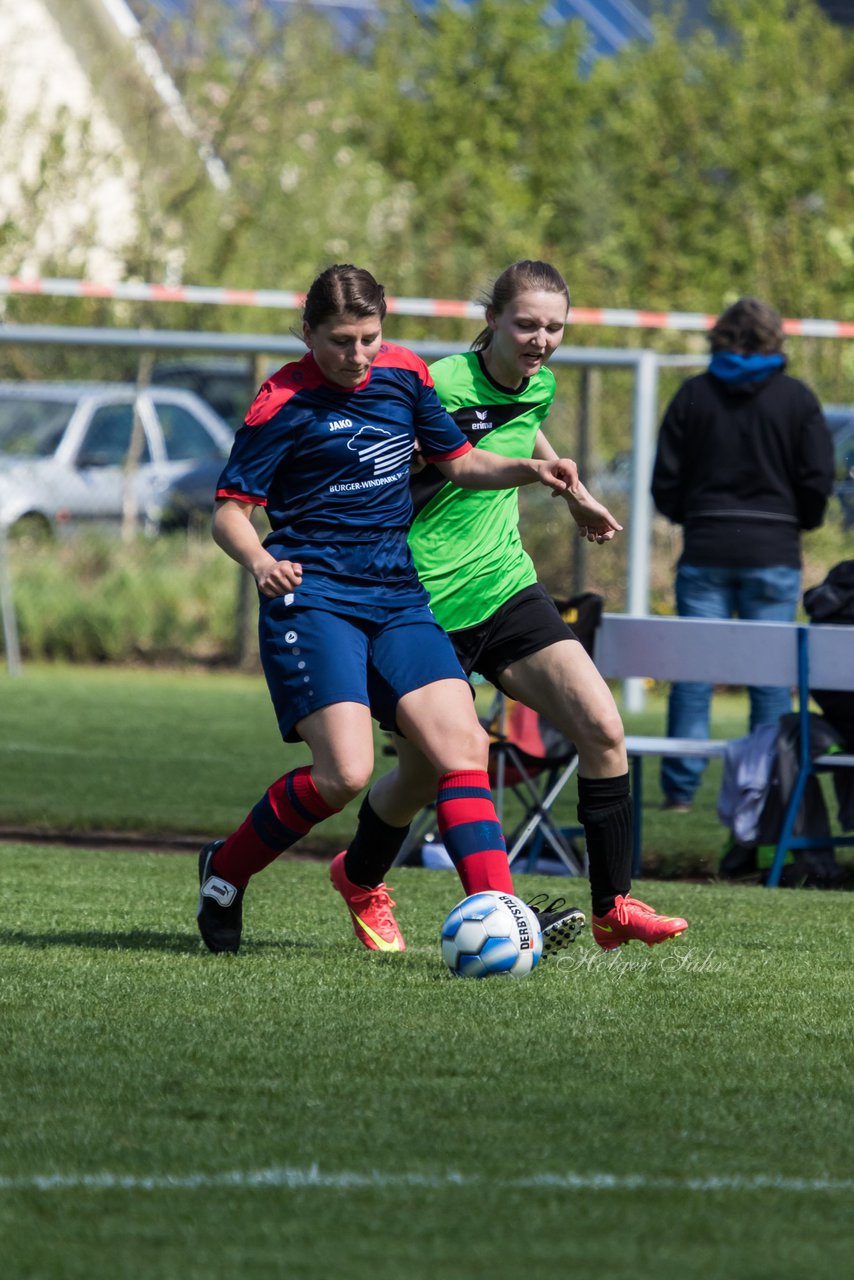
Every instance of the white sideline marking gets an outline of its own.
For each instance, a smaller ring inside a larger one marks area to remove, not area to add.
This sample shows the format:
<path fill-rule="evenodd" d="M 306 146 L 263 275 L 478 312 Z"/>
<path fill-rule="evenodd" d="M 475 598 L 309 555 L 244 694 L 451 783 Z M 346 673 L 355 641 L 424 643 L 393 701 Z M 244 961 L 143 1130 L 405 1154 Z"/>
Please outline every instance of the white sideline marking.
<path fill-rule="evenodd" d="M 347 1190 L 365 1188 L 412 1186 L 439 1189 L 452 1186 L 479 1186 L 494 1181 L 452 1171 L 436 1175 L 413 1173 L 386 1174 L 379 1171 L 359 1172 L 348 1171 L 324 1173 L 315 1165 L 308 1168 L 279 1167 L 208 1174 L 204 1173 L 136 1175 L 107 1172 L 88 1174 L 48 1174 L 17 1178 L 0 1177 L 0 1191 L 109 1190 L 147 1191 L 228 1188 L 248 1189 L 263 1188 Z M 854 1190 L 854 1179 L 804 1178 L 763 1175 L 745 1175 L 674 1178 L 639 1175 L 581 1174 L 538 1174 L 527 1178 L 505 1180 L 499 1184 L 509 1189 L 537 1190 L 546 1188 L 573 1191 L 680 1191 L 703 1192 L 726 1191 L 743 1192 L 773 1190 L 788 1192 L 849 1192 Z"/>

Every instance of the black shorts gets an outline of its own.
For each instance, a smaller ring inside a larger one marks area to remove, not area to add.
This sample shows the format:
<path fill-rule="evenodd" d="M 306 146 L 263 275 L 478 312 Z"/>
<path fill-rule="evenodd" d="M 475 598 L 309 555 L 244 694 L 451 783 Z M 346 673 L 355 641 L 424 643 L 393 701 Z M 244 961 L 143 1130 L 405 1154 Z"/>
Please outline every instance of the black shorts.
<path fill-rule="evenodd" d="M 510 665 L 559 641 L 578 638 L 561 616 L 553 600 L 541 585 L 535 584 L 518 592 L 485 621 L 472 627 L 451 632 L 450 637 L 466 676 L 476 672 L 501 689 L 500 675 Z"/>

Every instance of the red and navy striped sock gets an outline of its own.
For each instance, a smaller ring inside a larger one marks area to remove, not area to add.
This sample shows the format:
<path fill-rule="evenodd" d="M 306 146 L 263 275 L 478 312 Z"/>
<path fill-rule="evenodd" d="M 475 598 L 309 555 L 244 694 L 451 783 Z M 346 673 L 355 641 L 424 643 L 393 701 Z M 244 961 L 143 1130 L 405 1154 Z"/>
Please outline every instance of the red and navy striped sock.
<path fill-rule="evenodd" d="M 237 830 L 228 838 L 212 859 L 211 868 L 218 876 L 239 887 L 244 887 L 251 876 L 264 868 L 282 852 L 293 845 L 318 823 L 338 811 L 327 804 L 318 791 L 312 779 L 310 765 L 292 771 L 274 782 Z"/>
<path fill-rule="evenodd" d="M 486 890 L 514 893 L 503 834 L 494 808 L 487 772 L 479 770 L 447 772 L 440 778 L 437 799 L 437 819 L 444 844 L 462 882 L 466 895 Z"/>

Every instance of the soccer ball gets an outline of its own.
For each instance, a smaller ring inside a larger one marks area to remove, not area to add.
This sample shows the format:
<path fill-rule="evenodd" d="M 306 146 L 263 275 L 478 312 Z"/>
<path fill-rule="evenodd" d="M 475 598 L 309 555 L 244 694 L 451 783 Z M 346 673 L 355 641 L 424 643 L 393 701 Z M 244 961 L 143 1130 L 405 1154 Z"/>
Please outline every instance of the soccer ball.
<path fill-rule="evenodd" d="M 497 975 L 519 978 L 527 976 L 540 960 L 543 943 L 541 929 L 535 913 L 526 903 L 512 894 L 495 891 L 485 891 L 469 896 L 452 909 L 441 928 L 442 955 L 449 969 L 458 976 L 480 978 Z"/>

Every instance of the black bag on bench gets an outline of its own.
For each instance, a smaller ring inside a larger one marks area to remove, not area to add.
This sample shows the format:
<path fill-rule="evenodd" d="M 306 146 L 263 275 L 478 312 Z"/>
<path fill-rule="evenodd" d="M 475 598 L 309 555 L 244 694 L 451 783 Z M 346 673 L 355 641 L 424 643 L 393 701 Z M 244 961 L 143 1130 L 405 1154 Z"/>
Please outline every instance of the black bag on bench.
<path fill-rule="evenodd" d="M 854 558 L 840 562 L 830 570 L 823 582 L 805 592 L 803 599 L 804 607 L 812 622 L 818 624 L 854 625 Z M 854 691 L 811 690 L 811 695 L 827 720 L 840 734 L 846 751 L 854 753 Z"/>

